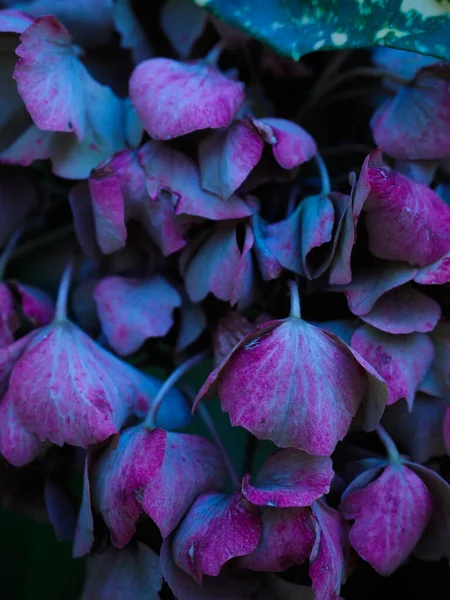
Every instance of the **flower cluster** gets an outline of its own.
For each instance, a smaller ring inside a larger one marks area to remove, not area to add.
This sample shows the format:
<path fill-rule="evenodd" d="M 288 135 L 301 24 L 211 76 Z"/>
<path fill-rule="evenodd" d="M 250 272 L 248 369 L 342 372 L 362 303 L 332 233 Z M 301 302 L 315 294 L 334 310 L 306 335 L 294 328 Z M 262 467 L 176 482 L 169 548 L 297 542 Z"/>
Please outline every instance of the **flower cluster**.
<path fill-rule="evenodd" d="M 364 560 L 383 576 L 390 575 L 413 555 L 426 560 L 450 559 L 450 487 L 445 475 L 446 456 L 450 453 L 450 182 L 450 65 L 389 49 L 373 51 L 371 59 L 385 78 L 370 123 L 374 143 L 355 173 L 344 170 L 331 178 L 306 118 L 286 118 L 265 95 L 252 64 L 235 58 L 250 55 L 252 41 L 217 22 L 186 0 L 169 0 L 161 9 L 159 33 L 171 47 L 170 58 L 158 56 L 129 0 L 78 2 L 31 0 L 0 10 L 0 34 L 3 40 L 0 170 L 0 393 L 0 453 L 6 462 L 24 472 L 32 462 L 43 475 L 46 512 L 59 538 L 73 540 L 73 557 L 88 556 L 83 599 L 151 600 L 172 595 L 179 600 L 278 600 L 297 597 L 338 600 L 342 586 Z M 54 303 L 50 293 L 54 281 L 17 265 L 29 246 L 38 253 L 37 271 L 47 269 L 39 244 L 42 230 L 68 215 L 76 237 L 57 239 L 56 254 L 66 261 Z M 307 89 L 310 69 L 282 60 L 261 48 L 259 69 L 274 78 L 298 80 Z M 67 476 L 53 478 L 52 466 L 59 455 L 69 473 L 85 465 L 81 505 L 75 506 L 68 493 Z M 93 48 L 108 44 L 128 58 L 124 74 L 113 62 L 102 69 Z M 240 434 L 248 439 L 244 468 L 240 474 L 227 452 Z M 217 396 L 226 421 L 221 439 L 208 407 Z M 204 385 L 184 384 L 181 379 L 201 365 Z M 212 31 L 219 43 L 202 50 Z"/>

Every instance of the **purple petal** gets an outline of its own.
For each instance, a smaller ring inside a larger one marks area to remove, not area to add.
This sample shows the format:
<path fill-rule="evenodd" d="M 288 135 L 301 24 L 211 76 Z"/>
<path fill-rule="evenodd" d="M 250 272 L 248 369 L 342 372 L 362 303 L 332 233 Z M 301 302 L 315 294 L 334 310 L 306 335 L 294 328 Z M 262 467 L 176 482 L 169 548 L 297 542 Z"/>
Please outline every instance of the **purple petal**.
<path fill-rule="evenodd" d="M 253 598 L 253 594 L 260 585 L 260 580 L 252 574 L 244 573 L 233 574 L 226 572 L 226 566 L 217 577 L 204 577 L 201 586 L 189 575 L 176 565 L 172 553 L 172 539 L 166 538 L 162 544 L 160 558 L 160 563 L 164 578 L 172 591 L 178 600 L 249 600 Z"/>
<path fill-rule="evenodd" d="M 133 3 L 129 0 L 115 0 L 113 10 L 113 16 L 114 26 L 120 37 L 120 44 L 122 48 L 129 50 L 133 58 L 134 63 L 137 64 L 152 57 L 154 53 L 150 44 L 146 33 L 133 8 Z"/>
<path fill-rule="evenodd" d="M 282 266 L 269 249 L 266 242 L 267 226 L 256 212 L 252 217 L 251 223 L 254 240 L 254 251 L 256 260 L 263 280 L 268 281 L 278 278 L 283 270 Z"/>
<path fill-rule="evenodd" d="M 303 452 L 291 448 L 280 450 L 269 457 L 258 472 L 257 476 L 253 478 L 249 475 L 244 476 L 242 484 L 242 491 L 245 497 L 253 504 L 261 506 L 275 506 L 279 508 L 309 506 L 317 499 L 330 491 L 330 485 L 334 475 L 331 458 L 322 456 L 311 456 Z"/>
<path fill-rule="evenodd" d="M 47 478 L 45 483 L 44 496 L 49 518 L 54 530 L 56 538 L 59 542 L 70 541 L 73 539 L 77 521 L 77 516 L 70 497 L 64 488 Z"/>
<path fill-rule="evenodd" d="M 312 324 L 319 328 L 332 333 L 344 341 L 348 345 L 350 346 L 352 337 L 357 328 L 360 326 L 360 319 L 342 319 L 340 320 L 320 322 L 312 322 Z"/>
<path fill-rule="evenodd" d="M 132 354 L 137 351 L 148 338 L 165 336 L 173 324 L 173 310 L 181 305 L 181 298 L 174 288 L 162 277 L 158 275 L 148 278 L 134 279 L 115 276 L 107 277 L 101 280 L 95 290 L 94 294 L 102 329 L 109 343 L 118 354 L 125 356 Z"/>
<path fill-rule="evenodd" d="M 171 433 L 156 428 L 151 432 L 141 427 L 134 427 L 124 431 L 121 435 L 117 449 L 110 447 L 100 458 L 93 473 L 95 502 L 111 532 L 111 539 L 115 546 L 122 547 L 128 543 L 135 531 L 135 523 L 143 511 L 154 520 L 164 537 L 168 536 L 175 528 L 197 495 L 203 491 L 221 488 L 226 477 L 220 454 L 211 443 L 196 435 Z"/>
<path fill-rule="evenodd" d="M 141 542 L 120 550 L 112 548 L 103 553 L 89 557 L 86 562 L 87 570 L 87 575 L 81 600 L 159 600 L 159 591 L 162 585 L 163 579 L 158 555 Z"/>
<path fill-rule="evenodd" d="M 275 159 L 280 166 L 285 169 L 292 169 L 311 159 L 317 153 L 317 147 L 315 142 L 311 136 L 301 127 L 295 123 L 286 119 L 272 118 L 266 118 L 262 119 L 252 119 L 253 124 L 260 134 L 263 140 L 272 145 L 273 154 Z"/>
<path fill-rule="evenodd" d="M 450 282 L 450 252 L 433 263 L 418 270 L 418 274 L 414 277 L 414 281 L 420 284 L 427 285 L 440 285 Z"/>
<path fill-rule="evenodd" d="M 59 445 L 66 443 L 87 448 L 90 444 L 97 443 L 118 432 L 128 415 L 135 393 L 125 367 L 119 360 L 98 346 L 76 326 L 68 322 L 61 322 L 44 328 L 34 339 L 14 367 L 10 381 L 10 390 L 13 403 L 24 425 L 29 431 L 37 434 L 42 441 L 47 440 Z"/>
<path fill-rule="evenodd" d="M 244 556 L 252 552 L 257 546 L 261 536 L 261 525 L 259 517 L 251 511 L 251 508 L 241 494 L 228 495 L 216 493 L 207 493 L 198 497 L 181 523 L 174 537 L 173 544 L 173 555 L 176 564 L 201 584 L 204 575 L 217 576 L 226 562 L 235 557 Z"/>
<path fill-rule="evenodd" d="M 262 535 L 258 545 L 251 553 L 241 558 L 239 562 L 240 566 L 252 570 L 277 572 L 284 571 L 292 566 L 303 564 L 310 556 L 316 536 L 315 525 L 309 508 L 272 508 L 268 507 L 261 513 Z"/>
<path fill-rule="evenodd" d="M 97 237 L 95 225 L 93 209 L 89 188 L 87 182 L 81 182 L 72 187 L 68 194 L 68 198 L 72 214 L 73 224 L 78 242 L 82 250 L 87 257 L 93 260 L 98 259 L 101 254 L 97 241 Z"/>
<path fill-rule="evenodd" d="M 361 557 L 372 565 L 379 574 L 387 576 L 394 572 L 411 553 L 421 536 L 432 513 L 432 498 L 426 486 L 416 474 L 406 467 L 399 465 L 388 465 L 377 479 L 362 489 L 345 496 L 341 505 L 341 509 L 345 518 L 355 520 L 350 532 L 350 542 Z"/>
<path fill-rule="evenodd" d="M 14 280 L 9 283 L 19 296 L 21 301 L 21 307 L 24 315 L 31 323 L 35 327 L 39 327 L 44 326 L 50 323 L 54 316 L 54 303 L 51 297 L 44 291 L 34 287 L 20 283 L 19 281 Z"/>
<path fill-rule="evenodd" d="M 35 161 L 48 159 L 52 153 L 52 147 L 55 137 L 54 133 L 47 131 L 42 131 L 35 125 L 33 124 L 17 137 L 14 142 L 0 153 L 0 159 L 2 163 L 7 164 L 27 166 L 31 165 Z"/>
<path fill-rule="evenodd" d="M 214 362 L 217 367 L 228 355 L 237 344 L 249 333 L 254 329 L 254 324 L 249 321 L 243 316 L 237 312 L 230 310 L 222 317 L 219 320 L 213 334 L 213 340 Z"/>
<path fill-rule="evenodd" d="M 450 106 L 448 89 L 449 75 L 450 70 L 446 63 L 442 63 L 420 69 L 413 81 L 401 88 L 394 98 L 386 101 L 377 111 L 372 118 L 371 127 L 376 144 L 383 147 L 386 152 L 397 159 L 439 159 L 447 157 L 450 153 L 450 146 L 448 137 L 446 133 L 450 124 Z"/>
<path fill-rule="evenodd" d="M 412 265 L 427 265 L 441 258 L 450 251 L 450 209 L 436 193 L 425 185 L 416 182 L 386 167 L 370 167 L 368 171 L 370 193 L 364 205 L 365 221 L 369 237 L 369 250 L 378 258 L 392 260 L 405 261 Z"/>
<path fill-rule="evenodd" d="M 244 100 L 244 85 L 229 79 L 213 67 L 201 62 L 183 63 L 164 58 L 155 58 L 143 62 L 136 67 L 130 79 L 129 88 L 131 100 L 147 131 L 153 139 L 167 140 L 201 129 L 211 128 L 215 129 L 229 125 Z"/>
<path fill-rule="evenodd" d="M 91 447 L 86 454 L 84 470 L 83 487 L 83 491 L 81 503 L 74 535 L 73 554 L 73 558 L 79 558 L 89 553 L 94 542 L 94 522 L 92 510 L 91 499 L 90 472 L 94 461 L 99 451 L 99 447 Z"/>
<path fill-rule="evenodd" d="M 239 187 L 258 163 L 262 155 L 264 144 L 259 135 L 247 121 L 237 119 L 226 130 L 214 132 L 205 138 L 199 145 L 199 156 L 201 183 L 203 188 L 218 195 L 226 201 Z"/>
<path fill-rule="evenodd" d="M 206 314 L 200 304 L 192 303 L 184 293 L 182 296 L 182 303 L 180 311 L 180 324 L 176 347 L 176 351 L 179 352 L 183 350 L 196 341 L 206 328 L 207 324 Z"/>
<path fill-rule="evenodd" d="M 147 220 L 145 224 L 148 233 L 152 239 L 159 248 L 164 256 L 167 256 L 178 251 L 187 244 L 187 230 L 190 224 L 189 220 L 184 224 L 180 217 L 177 218 L 174 212 L 174 196 L 165 190 L 161 189 L 155 196 L 147 199 Z M 154 187 L 147 182 L 147 190 L 151 191 Z"/>
<path fill-rule="evenodd" d="M 408 452 L 414 461 L 424 463 L 433 458 L 445 455 L 446 451 L 443 435 L 443 422 L 445 429 L 446 403 L 443 399 L 435 398 L 419 393 L 414 397 L 414 408 L 411 413 L 406 402 L 399 402 L 385 411 L 382 422 L 384 427 L 397 443 Z"/>
<path fill-rule="evenodd" d="M 36 458 L 45 446 L 36 435 L 27 431 L 20 420 L 11 399 L 9 392 L 6 392 L 0 403 L 0 451 L 3 457 L 11 464 L 16 467 L 20 467 L 29 463 Z"/>
<path fill-rule="evenodd" d="M 378 46 L 372 50 L 372 58 L 376 66 L 385 70 L 406 80 L 412 80 L 420 68 L 439 62 L 435 57 L 424 55 L 413 52 Z M 391 80 L 389 80 L 389 85 L 390 89 L 398 89 L 399 85 Z M 385 83 L 388 84 L 388 78 Z"/>
<path fill-rule="evenodd" d="M 294 447 L 315 455 L 330 455 L 338 441 L 346 435 L 352 419 L 367 393 L 371 394 L 373 384 L 361 362 L 340 339 L 296 318 L 265 323 L 246 336 L 211 374 L 197 396 L 195 405 L 206 395 L 211 395 L 217 387 L 223 411 L 229 412 L 232 424 L 242 426 L 261 439 L 269 439 L 281 447 Z"/>
<path fill-rule="evenodd" d="M 313 506 L 313 514 L 315 518 L 317 535 L 310 559 L 309 575 L 311 577 L 315 600 L 339 600 L 341 583 L 345 582 L 346 569 L 345 560 L 346 556 L 347 536 L 345 525 L 340 513 L 330 508 L 319 500 Z"/>
<path fill-rule="evenodd" d="M 2 394 L 6 391 L 11 373 L 16 363 L 24 353 L 27 347 L 31 342 L 37 333 L 33 331 L 5 347 L 0 347 L 0 394 Z"/>
<path fill-rule="evenodd" d="M 415 332 L 428 332 L 433 330 L 440 319 L 441 313 L 440 305 L 433 299 L 418 290 L 409 283 L 385 293 L 377 302 L 370 312 L 360 316 L 362 320 L 376 328 L 388 333 L 397 334 L 407 334 Z"/>
<path fill-rule="evenodd" d="M 351 341 L 351 346 L 376 369 L 386 382 L 388 387 L 388 397 L 387 404 L 392 404 L 403 398 L 407 400 L 410 410 L 412 410 L 415 392 L 428 371 L 433 360 L 434 352 L 433 344 L 425 334 L 413 333 L 406 335 L 393 335 L 378 331 L 367 325 L 362 325 L 354 334 Z"/>
<path fill-rule="evenodd" d="M 160 26 L 175 50 L 183 59 L 188 57 L 195 43 L 202 34 L 207 24 L 207 13 L 198 6 L 186 0 L 170 0 L 163 5 L 160 15 Z"/>
<path fill-rule="evenodd" d="M 150 141 L 143 145 L 138 151 L 138 159 L 147 176 L 147 192 L 153 200 L 162 189 L 171 193 L 173 198 L 173 211 L 175 215 L 185 214 L 215 220 L 242 218 L 252 215 L 252 209 L 242 200 L 236 196 L 232 196 L 225 202 L 214 194 L 202 189 L 200 182 L 200 176 L 197 166 L 189 157 L 165 144 L 160 142 Z"/>

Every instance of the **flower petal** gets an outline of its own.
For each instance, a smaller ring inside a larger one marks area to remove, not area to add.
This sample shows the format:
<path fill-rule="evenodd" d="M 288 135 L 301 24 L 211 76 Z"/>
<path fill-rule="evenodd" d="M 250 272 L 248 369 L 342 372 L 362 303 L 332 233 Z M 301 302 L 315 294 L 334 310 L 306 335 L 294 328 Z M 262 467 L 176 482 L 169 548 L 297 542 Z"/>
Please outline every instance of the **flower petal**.
<path fill-rule="evenodd" d="M 261 537 L 261 526 L 259 517 L 250 511 L 250 507 L 241 494 L 228 495 L 216 493 L 207 493 L 198 497 L 181 523 L 174 537 L 173 544 L 173 553 L 174 559 L 178 566 L 193 577 L 200 584 L 204 575 L 217 576 L 224 564 L 232 558 L 247 555 L 255 549 Z"/>
<path fill-rule="evenodd" d="M 280 450 L 269 457 L 258 472 L 257 476 L 252 478 L 249 474 L 244 476 L 242 484 L 242 491 L 247 500 L 256 505 L 263 506 L 275 506 L 280 508 L 309 506 L 317 499 L 330 491 L 330 485 L 334 475 L 331 458 L 322 456 L 311 456 L 303 452 L 291 448 Z"/>
<path fill-rule="evenodd" d="M 346 519 L 355 519 L 349 535 L 351 543 L 361 557 L 372 565 L 379 574 L 387 576 L 394 572 L 412 552 L 423 532 L 432 513 L 432 498 L 426 486 L 414 472 L 404 466 L 388 465 L 377 479 L 362 489 L 345 496 L 340 507 Z"/>
<path fill-rule="evenodd" d="M 420 390 L 428 394 L 440 397 L 450 398 L 450 321 L 443 318 L 429 334 L 429 336 L 435 348 L 435 354 L 432 366 L 426 377 L 420 386 Z"/>
<path fill-rule="evenodd" d="M 351 346 L 373 366 L 386 382 L 388 387 L 388 397 L 387 404 L 392 404 L 403 398 L 407 399 L 410 411 L 413 405 L 416 390 L 428 371 L 433 360 L 434 352 L 433 344 L 425 334 L 413 333 L 406 335 L 393 335 L 378 331 L 367 325 L 363 325 L 352 335 Z"/>
<path fill-rule="evenodd" d="M 198 6 L 186 0 L 170 0 L 162 6 L 160 17 L 160 26 L 178 55 L 184 58 L 188 57 L 195 43 L 202 34 L 207 24 L 207 13 Z"/>
<path fill-rule="evenodd" d="M 101 280 L 95 289 L 94 295 L 103 332 L 114 350 L 121 356 L 127 356 L 137 351 L 148 338 L 165 336 L 173 324 L 173 310 L 181 305 L 181 298 L 176 290 L 162 277 L 158 275 L 148 278 L 126 278 L 118 276 L 110 276 Z"/>
<path fill-rule="evenodd" d="M 148 133 L 153 139 L 166 140 L 198 130 L 209 128 L 215 129 L 229 125 L 244 100 L 244 85 L 229 79 L 216 69 L 200 62 L 194 62 L 185 64 L 165 58 L 155 58 L 140 63 L 131 75 L 129 86 L 131 100 Z"/>
<path fill-rule="evenodd" d="M 49 324 L 53 318 L 54 314 L 54 303 L 52 299 L 47 293 L 40 289 L 33 286 L 26 285 L 16 280 L 13 280 L 9 283 L 20 298 L 21 304 L 21 308 L 25 317 L 35 327 L 40 327 Z"/>

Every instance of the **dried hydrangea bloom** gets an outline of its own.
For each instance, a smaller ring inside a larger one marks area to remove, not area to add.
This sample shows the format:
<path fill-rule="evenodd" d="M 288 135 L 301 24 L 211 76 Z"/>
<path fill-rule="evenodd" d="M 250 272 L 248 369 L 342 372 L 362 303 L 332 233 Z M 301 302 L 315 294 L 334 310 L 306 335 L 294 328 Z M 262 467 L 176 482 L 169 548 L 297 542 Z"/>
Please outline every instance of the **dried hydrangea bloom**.
<path fill-rule="evenodd" d="M 144 512 L 158 525 L 163 537 L 167 537 L 177 526 L 189 507 L 198 495 L 208 490 L 222 489 L 226 476 L 220 452 L 210 442 L 196 435 L 167 432 L 158 428 L 150 431 L 140 425 L 122 431 L 117 447 L 112 442 L 91 468 L 90 483 L 93 504 L 100 513 L 110 530 L 112 543 L 117 547 L 124 547 L 133 536 L 138 518 Z M 90 519 L 90 498 L 87 493 L 84 499 L 82 512 L 84 524 Z"/>
<path fill-rule="evenodd" d="M 109 343 L 118 354 L 126 356 L 137 351 L 148 338 L 163 337 L 169 331 L 173 324 L 173 310 L 181 305 L 181 298 L 177 291 L 162 277 L 158 275 L 147 278 L 126 278 L 118 276 L 112 276 L 102 279 L 95 288 L 94 296 L 102 329 Z"/>
<path fill-rule="evenodd" d="M 81 600 L 159 600 L 159 593 L 163 580 L 158 555 L 140 541 L 121 549 L 110 548 L 100 554 L 93 555 L 86 560 L 87 574 Z"/>
<path fill-rule="evenodd" d="M 330 455 L 339 440 L 345 436 L 353 419 L 361 405 L 366 405 L 365 427 L 374 428 L 382 413 L 386 399 L 386 384 L 370 366 L 341 340 L 332 334 L 314 327 L 301 319 L 297 294 L 293 289 L 291 315 L 286 319 L 265 323 L 244 337 L 217 368 L 210 375 L 198 394 L 195 405 L 203 398 L 218 393 L 223 410 L 229 413 L 232 424 L 242 426 L 261 439 L 270 439 L 281 447 L 294 447 L 315 455 Z"/>
<path fill-rule="evenodd" d="M 421 68 L 413 80 L 399 90 L 397 94 L 382 105 L 373 116 L 371 122 L 371 127 L 376 144 L 382 146 L 387 153 L 398 159 L 442 159 L 450 156 L 450 147 L 447 132 L 450 122 L 450 95 L 448 90 L 450 75 L 449 64 L 443 63 Z"/>
<path fill-rule="evenodd" d="M 344 495 L 341 504 L 341 511 L 346 519 L 354 520 L 349 536 L 350 542 L 361 557 L 368 562 L 382 575 L 390 575 L 402 564 L 411 553 L 419 540 L 431 516 L 433 504 L 430 492 L 421 479 L 409 467 L 400 464 L 389 464 L 383 469 L 371 469 L 372 481 L 368 480 L 368 472 L 364 473 L 352 483 Z"/>
<path fill-rule="evenodd" d="M 180 256 L 180 269 L 184 277 L 186 290 L 189 297 L 193 302 L 199 302 L 205 298 L 210 291 L 221 300 L 230 302 L 231 306 L 237 305 L 239 309 L 251 305 L 255 295 L 255 285 L 253 261 L 251 253 L 254 239 L 251 228 L 247 225 L 242 225 L 243 233 L 238 224 L 221 224 L 212 229 L 210 234 L 200 236 L 189 244 Z M 241 232 L 245 235 L 243 243 L 238 244 L 238 237 Z"/>
<path fill-rule="evenodd" d="M 230 80 L 214 67 L 200 61 L 196 62 L 182 63 L 165 58 L 155 58 L 140 63 L 133 72 L 129 84 L 130 98 L 147 131 L 153 139 L 165 140 L 184 135 L 193 131 L 209 128 L 215 129 L 229 125 L 244 101 L 244 84 Z"/>
<path fill-rule="evenodd" d="M 381 150 L 376 150 L 370 155 L 363 168 L 367 170 L 363 176 L 367 178 L 370 190 L 363 207 L 365 214 L 365 222 L 369 238 L 369 250 L 375 256 L 382 259 L 404 261 L 412 265 L 424 266 L 433 263 L 447 254 L 450 250 L 450 207 L 432 190 L 428 186 L 414 181 L 395 171 L 383 164 Z"/>
<path fill-rule="evenodd" d="M 431 366 L 434 356 L 434 347 L 428 336 L 422 333 L 413 333 L 405 335 L 394 335 L 379 331 L 367 325 L 362 325 L 353 335 L 351 339 L 351 347 L 357 351 L 368 363 L 372 365 L 387 383 L 388 391 L 387 405 L 393 404 L 402 398 L 406 399 L 410 410 L 412 410 L 415 393 Z"/>

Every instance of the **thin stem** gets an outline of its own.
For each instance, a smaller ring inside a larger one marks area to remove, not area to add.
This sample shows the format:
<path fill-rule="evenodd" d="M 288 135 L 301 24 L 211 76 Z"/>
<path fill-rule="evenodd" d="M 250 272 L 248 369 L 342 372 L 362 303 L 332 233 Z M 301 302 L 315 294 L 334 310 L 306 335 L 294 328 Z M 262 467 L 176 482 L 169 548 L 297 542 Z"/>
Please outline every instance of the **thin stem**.
<path fill-rule="evenodd" d="M 61 322 L 67 320 L 67 310 L 68 298 L 74 267 L 74 260 L 70 260 L 67 264 L 65 268 L 60 282 L 57 299 L 54 322 Z"/>
<path fill-rule="evenodd" d="M 24 227 L 20 227 L 11 235 L 6 244 L 0 257 L 0 280 L 1 282 L 4 278 L 6 267 L 13 253 L 19 239 L 24 231 Z"/>
<path fill-rule="evenodd" d="M 223 47 L 223 42 L 219 42 L 213 46 L 209 51 L 203 60 L 207 63 L 213 66 L 217 67 L 221 54 L 224 48 Z"/>
<path fill-rule="evenodd" d="M 385 447 L 386 451 L 391 462 L 397 464 L 401 464 L 400 455 L 396 446 L 392 439 L 381 425 L 376 426 L 376 431 L 380 439 Z"/>
<path fill-rule="evenodd" d="M 319 170 L 321 179 L 322 195 L 327 196 L 331 191 L 331 186 L 330 179 L 326 165 L 321 155 L 317 152 L 314 157 Z"/>
<path fill-rule="evenodd" d="M 291 303 L 290 317 L 301 318 L 301 314 L 300 299 L 297 283 L 293 280 L 288 281 L 289 287 Z"/>
<path fill-rule="evenodd" d="M 156 396 L 152 406 L 150 408 L 144 424 L 147 428 L 152 429 L 155 427 L 157 413 L 165 396 L 176 383 L 192 368 L 209 358 L 209 351 L 205 351 L 191 357 L 177 367 L 166 380 Z"/>

